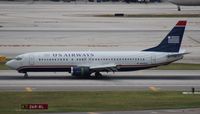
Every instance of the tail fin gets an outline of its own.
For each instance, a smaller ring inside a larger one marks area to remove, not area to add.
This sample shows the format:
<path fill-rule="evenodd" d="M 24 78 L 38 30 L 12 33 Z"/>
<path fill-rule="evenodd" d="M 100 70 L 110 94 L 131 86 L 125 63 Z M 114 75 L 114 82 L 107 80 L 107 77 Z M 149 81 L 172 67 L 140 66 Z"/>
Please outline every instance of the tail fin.
<path fill-rule="evenodd" d="M 168 34 L 158 46 L 154 47 L 144 50 L 142 51 L 148 51 L 163 52 L 179 52 L 179 51 L 181 44 L 183 36 L 185 29 L 185 28 L 187 21 L 183 20 L 179 21 L 178 21 L 176 25 Z"/>

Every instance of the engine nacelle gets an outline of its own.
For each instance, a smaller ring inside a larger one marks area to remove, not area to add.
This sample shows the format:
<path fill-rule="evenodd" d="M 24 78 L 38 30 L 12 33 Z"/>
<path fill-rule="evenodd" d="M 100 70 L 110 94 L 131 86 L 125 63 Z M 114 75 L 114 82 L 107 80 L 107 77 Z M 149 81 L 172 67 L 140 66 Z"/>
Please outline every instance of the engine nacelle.
<path fill-rule="evenodd" d="M 90 71 L 89 67 L 71 67 L 71 75 L 73 76 L 86 77 L 90 76 Z"/>

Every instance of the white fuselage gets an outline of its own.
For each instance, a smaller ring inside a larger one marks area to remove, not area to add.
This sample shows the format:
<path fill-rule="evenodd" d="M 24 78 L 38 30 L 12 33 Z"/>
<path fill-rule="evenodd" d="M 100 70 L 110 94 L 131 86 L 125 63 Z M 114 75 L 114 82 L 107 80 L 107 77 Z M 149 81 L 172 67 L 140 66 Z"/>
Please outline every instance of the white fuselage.
<path fill-rule="evenodd" d="M 181 59 L 183 56 L 168 57 L 170 53 L 162 52 L 147 52 L 139 51 L 141 52 L 127 51 L 123 52 L 117 51 L 110 51 L 112 52 L 106 51 L 96 52 L 88 51 L 82 52 L 36 52 L 23 54 L 18 56 L 14 59 L 8 62 L 7 64 L 8 66 L 12 66 L 12 68 L 18 70 L 19 72 L 36 71 L 50 71 L 54 72 L 59 71 L 65 71 L 70 72 L 71 68 L 74 67 L 78 66 L 87 67 L 91 69 L 94 68 L 109 67 L 116 66 L 116 71 L 127 71 L 144 69 L 153 67 L 170 63 L 177 60 Z M 101 71 L 105 71 L 105 68 L 104 70 Z"/>

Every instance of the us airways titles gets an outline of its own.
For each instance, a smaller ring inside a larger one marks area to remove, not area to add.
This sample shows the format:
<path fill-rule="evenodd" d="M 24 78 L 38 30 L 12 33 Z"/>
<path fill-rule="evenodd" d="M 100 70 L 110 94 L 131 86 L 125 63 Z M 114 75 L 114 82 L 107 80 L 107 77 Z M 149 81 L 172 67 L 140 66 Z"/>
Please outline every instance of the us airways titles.
<path fill-rule="evenodd" d="M 55 57 L 94 57 L 94 54 L 92 53 L 53 53 L 52 56 Z"/>

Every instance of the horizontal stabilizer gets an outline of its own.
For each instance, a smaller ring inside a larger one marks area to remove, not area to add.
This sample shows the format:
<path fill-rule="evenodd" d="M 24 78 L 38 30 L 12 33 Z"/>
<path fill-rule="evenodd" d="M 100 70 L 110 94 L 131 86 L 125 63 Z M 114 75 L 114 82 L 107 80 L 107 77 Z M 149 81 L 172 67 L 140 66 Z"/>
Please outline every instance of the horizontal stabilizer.
<path fill-rule="evenodd" d="M 188 52 L 184 52 L 186 53 L 178 53 L 174 54 L 170 54 L 166 57 L 175 57 L 184 55 L 189 54 L 191 53 Z"/>

